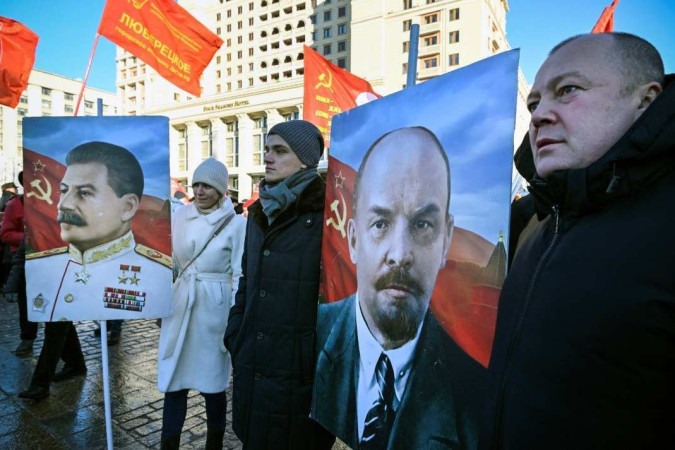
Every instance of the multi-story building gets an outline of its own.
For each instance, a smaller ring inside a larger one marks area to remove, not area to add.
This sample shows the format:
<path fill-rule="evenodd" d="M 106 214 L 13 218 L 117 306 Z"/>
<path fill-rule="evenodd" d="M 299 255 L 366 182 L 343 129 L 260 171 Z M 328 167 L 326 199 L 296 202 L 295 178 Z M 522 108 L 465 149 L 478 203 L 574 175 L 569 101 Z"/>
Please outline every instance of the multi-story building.
<path fill-rule="evenodd" d="M 230 186 L 239 189 L 240 199 L 249 197 L 254 187 L 264 174 L 264 141 L 267 130 L 280 121 L 303 117 L 303 45 L 310 46 L 335 64 L 369 81 L 379 93 L 385 95 L 402 89 L 405 85 L 410 45 L 410 28 L 413 23 L 421 24 L 416 79 L 421 82 L 509 48 L 505 33 L 507 0 L 181 0 L 178 2 L 225 41 L 202 75 L 202 96 L 196 99 L 167 82 L 135 57 L 117 48 L 117 85 L 122 114 L 167 115 L 170 119 L 171 174 L 186 184 L 195 167 L 206 157 L 213 156 L 225 162 L 230 170 Z M 521 75 L 521 100 L 527 87 Z M 520 141 L 523 131 L 515 139 Z"/>
<path fill-rule="evenodd" d="M 73 116 L 82 82 L 61 76 L 34 69 L 29 76 L 28 86 L 22 94 L 18 106 L 14 109 L 4 106 L 0 106 L 0 183 L 16 180 L 17 173 L 22 170 L 23 162 L 22 121 L 24 117 L 59 116 Z M 80 107 L 78 111 L 78 116 L 98 115 L 97 107 L 98 99 L 102 99 L 102 115 L 117 115 L 117 99 L 114 93 L 87 87 L 84 93 Z"/>

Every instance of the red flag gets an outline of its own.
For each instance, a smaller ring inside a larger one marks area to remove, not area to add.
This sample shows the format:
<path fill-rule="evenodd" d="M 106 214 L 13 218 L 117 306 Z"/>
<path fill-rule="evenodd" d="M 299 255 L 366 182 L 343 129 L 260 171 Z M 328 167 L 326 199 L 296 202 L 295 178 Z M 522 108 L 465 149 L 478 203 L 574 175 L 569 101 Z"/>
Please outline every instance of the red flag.
<path fill-rule="evenodd" d="M 309 47 L 304 46 L 304 87 L 303 118 L 315 124 L 323 133 L 326 148 L 330 148 L 330 124 L 333 116 L 356 106 L 381 97 L 379 94 L 375 93 L 370 83 L 331 63 Z"/>
<path fill-rule="evenodd" d="M 142 60 L 157 71 L 161 76 L 182 89 L 198 97 L 201 93 L 199 79 L 201 74 L 223 42 L 221 38 L 213 33 L 173 0 L 107 0 L 98 32 Z"/>
<path fill-rule="evenodd" d="M 326 181 L 326 199 L 324 215 L 324 227 L 322 249 L 322 294 L 326 302 L 338 301 L 356 292 L 356 269 L 350 258 L 347 236 L 347 227 L 349 220 L 352 216 L 352 199 L 356 174 L 354 169 L 329 155 L 328 169 Z"/>
<path fill-rule="evenodd" d="M 66 170 L 66 166 L 49 157 L 24 148 L 24 200 L 25 210 L 24 215 L 30 252 L 38 252 L 68 245 L 60 239 L 60 227 L 56 221 L 57 213 L 57 206 L 60 194 L 59 186 Z M 145 245 L 168 255 L 171 255 L 170 234 L 170 219 L 168 208 L 163 208 L 165 201 L 156 197 L 144 194 L 137 212 L 134 218 L 132 228 L 136 242 Z"/>
<path fill-rule="evenodd" d="M 34 64 L 36 49 L 39 37 L 29 29 L 19 22 L 0 16 L 0 104 L 15 108 L 19 102 L 21 95 L 28 83 L 29 76 Z"/>
<path fill-rule="evenodd" d="M 618 4 L 619 0 L 613 0 L 611 5 L 605 8 L 604 9 L 600 17 L 593 28 L 591 33 L 599 33 L 612 32 L 614 28 L 614 15 L 615 9 Z"/>

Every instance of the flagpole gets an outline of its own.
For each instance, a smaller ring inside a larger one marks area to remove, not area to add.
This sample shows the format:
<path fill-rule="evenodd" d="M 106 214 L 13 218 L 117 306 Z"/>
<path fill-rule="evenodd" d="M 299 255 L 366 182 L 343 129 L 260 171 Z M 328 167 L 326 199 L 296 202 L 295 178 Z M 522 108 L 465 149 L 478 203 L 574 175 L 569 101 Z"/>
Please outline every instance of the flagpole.
<path fill-rule="evenodd" d="M 97 31 L 94 41 L 92 49 L 90 55 L 86 71 L 80 92 L 77 101 L 74 113 L 74 116 L 77 116 L 86 85 L 93 61 L 98 41 L 100 36 Z"/>

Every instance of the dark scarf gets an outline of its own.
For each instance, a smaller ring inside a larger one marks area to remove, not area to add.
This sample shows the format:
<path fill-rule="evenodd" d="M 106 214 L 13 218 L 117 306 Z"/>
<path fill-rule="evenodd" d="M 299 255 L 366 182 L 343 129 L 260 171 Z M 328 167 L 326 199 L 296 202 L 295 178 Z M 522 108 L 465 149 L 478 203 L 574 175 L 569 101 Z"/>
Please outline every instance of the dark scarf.
<path fill-rule="evenodd" d="M 302 192 L 315 178 L 319 176 L 315 168 L 307 168 L 299 171 L 289 176 L 277 184 L 269 184 L 263 179 L 260 184 L 260 201 L 264 213 L 267 217 L 270 225 L 278 215 L 285 210 L 295 201 Z"/>

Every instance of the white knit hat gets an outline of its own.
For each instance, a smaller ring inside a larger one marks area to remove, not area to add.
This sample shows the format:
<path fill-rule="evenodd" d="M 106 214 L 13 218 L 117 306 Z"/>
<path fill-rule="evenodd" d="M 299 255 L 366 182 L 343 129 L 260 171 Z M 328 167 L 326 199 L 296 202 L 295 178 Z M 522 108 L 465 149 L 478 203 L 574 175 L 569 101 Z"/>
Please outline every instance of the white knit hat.
<path fill-rule="evenodd" d="M 193 174 L 192 180 L 192 184 L 201 183 L 207 184 L 217 190 L 222 195 L 226 194 L 228 187 L 228 171 L 225 165 L 221 162 L 213 158 L 208 158 L 201 163 L 196 169 Z"/>

